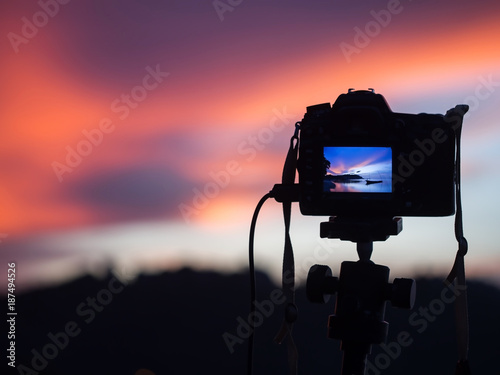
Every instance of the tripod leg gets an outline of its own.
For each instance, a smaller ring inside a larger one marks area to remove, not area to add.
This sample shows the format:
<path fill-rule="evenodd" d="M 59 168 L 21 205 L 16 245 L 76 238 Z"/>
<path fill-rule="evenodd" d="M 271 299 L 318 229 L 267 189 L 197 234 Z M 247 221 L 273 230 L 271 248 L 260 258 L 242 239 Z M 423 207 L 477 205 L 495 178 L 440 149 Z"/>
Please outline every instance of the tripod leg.
<path fill-rule="evenodd" d="M 342 341 L 341 348 L 343 350 L 342 375 L 364 375 L 365 369 L 366 359 L 371 350 L 371 345 L 367 343 L 361 343 L 349 341 Z"/>

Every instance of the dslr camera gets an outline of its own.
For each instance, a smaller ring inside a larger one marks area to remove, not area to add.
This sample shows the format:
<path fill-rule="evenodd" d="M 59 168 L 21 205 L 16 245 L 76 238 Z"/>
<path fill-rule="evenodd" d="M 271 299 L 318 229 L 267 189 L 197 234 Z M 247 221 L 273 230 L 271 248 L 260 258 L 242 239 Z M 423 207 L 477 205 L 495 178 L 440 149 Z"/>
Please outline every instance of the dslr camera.
<path fill-rule="evenodd" d="M 456 136 L 453 121 L 446 115 L 421 113 L 411 114 L 393 112 L 382 95 L 374 93 L 373 89 L 355 91 L 350 89 L 348 93 L 340 95 L 333 105 L 325 103 L 308 107 L 300 126 L 299 155 L 297 169 L 299 173 L 300 207 L 302 215 L 324 215 L 349 217 L 446 216 L 454 214 Z"/>

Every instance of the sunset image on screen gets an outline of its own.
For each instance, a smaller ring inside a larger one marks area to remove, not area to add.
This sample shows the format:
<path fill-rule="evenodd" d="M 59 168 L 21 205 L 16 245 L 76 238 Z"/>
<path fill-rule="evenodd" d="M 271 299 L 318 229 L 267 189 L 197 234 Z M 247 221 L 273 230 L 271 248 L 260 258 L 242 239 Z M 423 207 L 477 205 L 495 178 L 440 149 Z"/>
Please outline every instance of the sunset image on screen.
<path fill-rule="evenodd" d="M 326 172 L 323 183 L 325 192 L 352 192 L 375 193 L 388 193 L 392 192 L 392 151 L 390 147 L 324 147 L 324 153 Z"/>

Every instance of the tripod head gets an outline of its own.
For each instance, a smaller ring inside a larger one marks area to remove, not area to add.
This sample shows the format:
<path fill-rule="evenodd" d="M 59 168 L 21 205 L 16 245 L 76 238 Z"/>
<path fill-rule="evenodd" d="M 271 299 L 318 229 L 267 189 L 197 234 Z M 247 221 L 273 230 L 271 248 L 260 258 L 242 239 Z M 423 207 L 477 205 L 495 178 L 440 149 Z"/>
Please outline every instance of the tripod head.
<path fill-rule="evenodd" d="M 320 224 L 320 238 L 339 239 L 358 243 L 378 241 L 384 241 L 388 239 L 390 235 L 398 235 L 402 230 L 402 217 L 368 217 L 362 218 L 356 217 L 334 216 L 327 221 Z"/>
<path fill-rule="evenodd" d="M 402 218 L 380 219 L 371 218 L 358 220 L 353 218 L 330 218 L 329 222 L 321 223 L 321 237 L 336 238 L 357 242 L 358 262 L 346 261 L 342 262 L 339 278 L 333 277 L 330 267 L 323 265 L 314 265 L 308 273 L 306 288 L 307 298 L 313 303 L 326 303 L 333 294 L 337 294 L 335 313 L 328 318 L 328 337 L 341 340 L 341 347 L 343 353 L 342 375 L 363 375 L 367 356 L 371 351 L 371 345 L 383 343 L 386 339 L 389 325 L 384 319 L 386 301 L 390 300 L 393 307 L 412 309 L 415 298 L 415 280 L 400 278 L 389 284 L 389 267 L 373 263 L 370 259 L 373 249 L 373 240 L 385 241 L 391 234 L 396 235 L 402 230 Z"/>

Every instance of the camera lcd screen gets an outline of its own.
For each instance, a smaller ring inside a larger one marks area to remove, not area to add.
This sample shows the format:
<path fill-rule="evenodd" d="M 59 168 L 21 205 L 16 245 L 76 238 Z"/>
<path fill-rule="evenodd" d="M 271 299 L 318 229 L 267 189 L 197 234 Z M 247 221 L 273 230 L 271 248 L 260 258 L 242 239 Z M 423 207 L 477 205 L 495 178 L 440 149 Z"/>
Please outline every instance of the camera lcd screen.
<path fill-rule="evenodd" d="M 325 174 L 323 180 L 323 191 L 329 193 L 392 193 L 392 149 L 389 147 L 343 147 L 329 146 L 324 148 L 324 160 Z"/>

